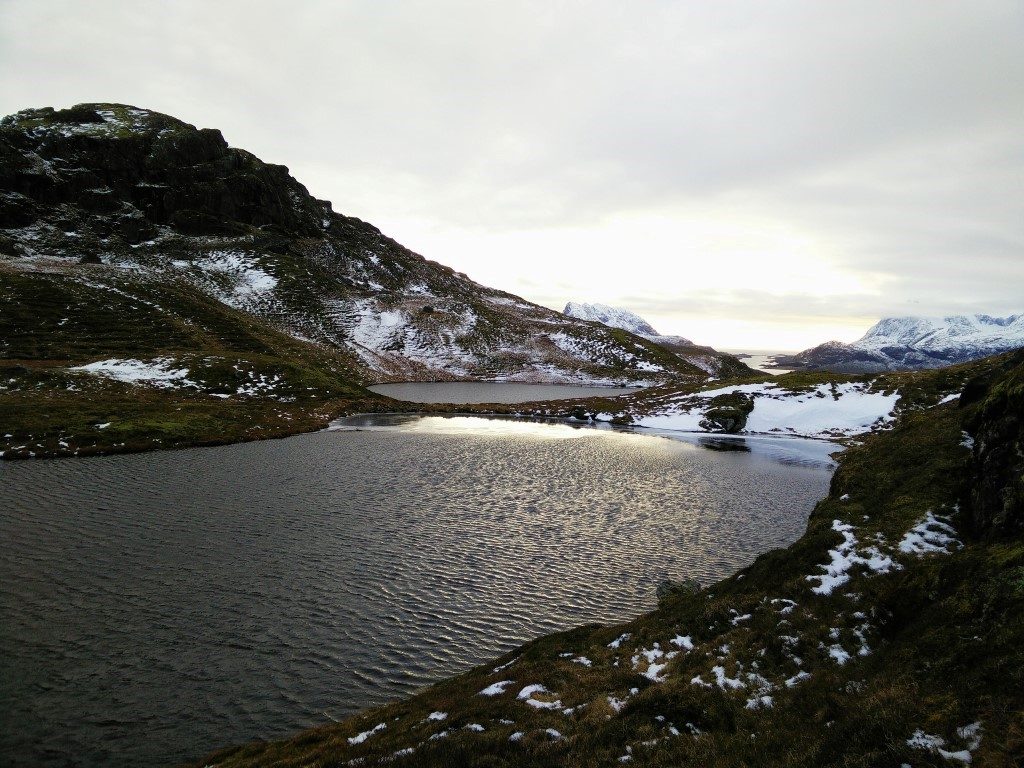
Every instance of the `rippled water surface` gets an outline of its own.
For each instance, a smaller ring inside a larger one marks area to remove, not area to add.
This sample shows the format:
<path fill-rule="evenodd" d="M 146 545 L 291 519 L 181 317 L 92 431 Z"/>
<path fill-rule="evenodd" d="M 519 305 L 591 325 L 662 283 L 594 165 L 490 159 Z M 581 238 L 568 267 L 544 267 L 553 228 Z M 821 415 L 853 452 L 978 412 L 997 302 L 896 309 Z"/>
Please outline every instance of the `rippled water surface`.
<path fill-rule="evenodd" d="M 0 765 L 146 765 L 175 763 L 227 744 L 283 735 L 410 692 L 435 679 L 505 652 L 530 637 L 585 622 L 621 620 L 653 607 L 655 585 L 665 577 L 694 576 L 706 582 L 727 575 L 765 550 L 787 544 L 802 532 L 809 509 L 826 491 L 830 473 L 821 448 L 800 452 L 797 441 L 711 441 L 709 446 L 604 430 L 487 421 L 485 419 L 351 421 L 346 429 L 246 445 L 90 459 L 4 463 L 0 469 Z"/>

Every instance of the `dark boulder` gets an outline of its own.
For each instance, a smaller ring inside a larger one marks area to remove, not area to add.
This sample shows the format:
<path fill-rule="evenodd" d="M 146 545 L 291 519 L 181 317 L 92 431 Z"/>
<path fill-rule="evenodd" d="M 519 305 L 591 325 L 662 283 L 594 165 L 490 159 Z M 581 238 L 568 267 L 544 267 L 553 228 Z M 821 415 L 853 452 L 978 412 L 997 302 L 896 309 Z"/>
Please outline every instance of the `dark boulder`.
<path fill-rule="evenodd" d="M 709 431 L 733 434 L 741 431 L 745 428 L 748 417 L 754 407 L 754 401 L 750 395 L 742 393 L 730 393 L 713 398 L 700 423 L 701 428 Z"/>

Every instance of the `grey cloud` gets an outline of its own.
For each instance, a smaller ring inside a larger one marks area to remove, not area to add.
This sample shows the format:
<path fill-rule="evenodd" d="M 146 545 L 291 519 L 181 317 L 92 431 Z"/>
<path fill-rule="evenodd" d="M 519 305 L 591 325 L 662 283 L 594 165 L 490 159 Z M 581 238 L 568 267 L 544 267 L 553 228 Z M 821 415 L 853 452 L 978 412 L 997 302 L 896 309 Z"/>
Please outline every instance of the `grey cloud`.
<path fill-rule="evenodd" d="M 930 311 L 981 303 L 992 312 L 1009 306 L 1024 284 L 1024 46 L 1024 12 L 1014 0 L 912 3 L 865 0 L 830 2 L 553 3 L 547 2 L 263 2 L 7 0 L 0 7 L 0 111 L 94 100 L 127 101 L 222 129 L 230 142 L 282 164 L 339 210 L 377 222 L 413 217 L 480 232 L 599 225 L 610 217 L 644 211 L 669 212 L 693 205 L 751 213 L 813 233 L 847 269 L 886 276 L 887 293 L 876 301 L 854 296 L 845 312 L 882 314 L 913 300 Z M 735 312 L 774 307 L 769 296 L 690 297 Z M 799 300 L 818 313 L 836 307 L 802 295 Z"/>

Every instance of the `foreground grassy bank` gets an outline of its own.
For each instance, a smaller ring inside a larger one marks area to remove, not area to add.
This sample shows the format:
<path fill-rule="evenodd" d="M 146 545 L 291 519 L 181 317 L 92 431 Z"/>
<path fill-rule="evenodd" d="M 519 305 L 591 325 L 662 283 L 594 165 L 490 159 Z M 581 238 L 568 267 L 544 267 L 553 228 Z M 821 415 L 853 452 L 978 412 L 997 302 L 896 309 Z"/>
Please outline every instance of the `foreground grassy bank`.
<path fill-rule="evenodd" d="M 825 765 L 863 766 L 936 765 L 1018 765 L 1024 758 L 1024 541 L 1022 537 L 1021 445 L 1024 408 L 1024 356 L 994 359 L 972 367 L 961 400 L 904 409 L 894 430 L 872 435 L 843 454 L 829 495 L 813 509 L 806 534 L 790 548 L 767 553 L 737 575 L 700 590 L 680 584 L 654 612 L 617 627 L 588 626 L 544 638 L 405 700 L 278 742 L 234 747 L 211 754 L 196 765 L 247 766 L 327 766 L 384 762 L 414 766 L 597 766 L 630 763 L 654 766 Z M 935 386 L 934 374 L 917 374 L 923 392 Z"/>

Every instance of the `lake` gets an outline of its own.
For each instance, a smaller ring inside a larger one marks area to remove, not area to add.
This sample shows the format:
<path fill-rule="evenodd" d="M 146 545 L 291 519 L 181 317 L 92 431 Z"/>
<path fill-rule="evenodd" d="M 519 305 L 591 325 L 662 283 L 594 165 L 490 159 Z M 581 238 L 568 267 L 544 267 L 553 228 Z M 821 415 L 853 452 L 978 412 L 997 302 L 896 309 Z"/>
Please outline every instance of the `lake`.
<path fill-rule="evenodd" d="M 790 352 L 759 350 L 722 350 L 740 357 L 741 361 L 750 367 L 756 370 L 773 374 L 778 375 L 791 372 L 792 369 L 770 367 L 774 362 L 775 355 L 784 355 L 795 354 L 794 352 Z"/>
<path fill-rule="evenodd" d="M 0 765 L 92 766 L 168 764 L 193 759 L 217 747 L 260 738 L 278 738 L 396 697 L 498 655 L 535 636 L 587 622 L 617 622 L 655 607 L 655 586 L 664 578 L 694 577 L 705 583 L 727 576 L 768 549 L 787 545 L 802 533 L 814 502 L 826 494 L 832 469 L 824 442 L 696 436 L 673 440 L 602 428 L 470 418 L 376 417 L 340 421 L 333 430 L 261 443 L 86 459 L 0 463 Z"/>

